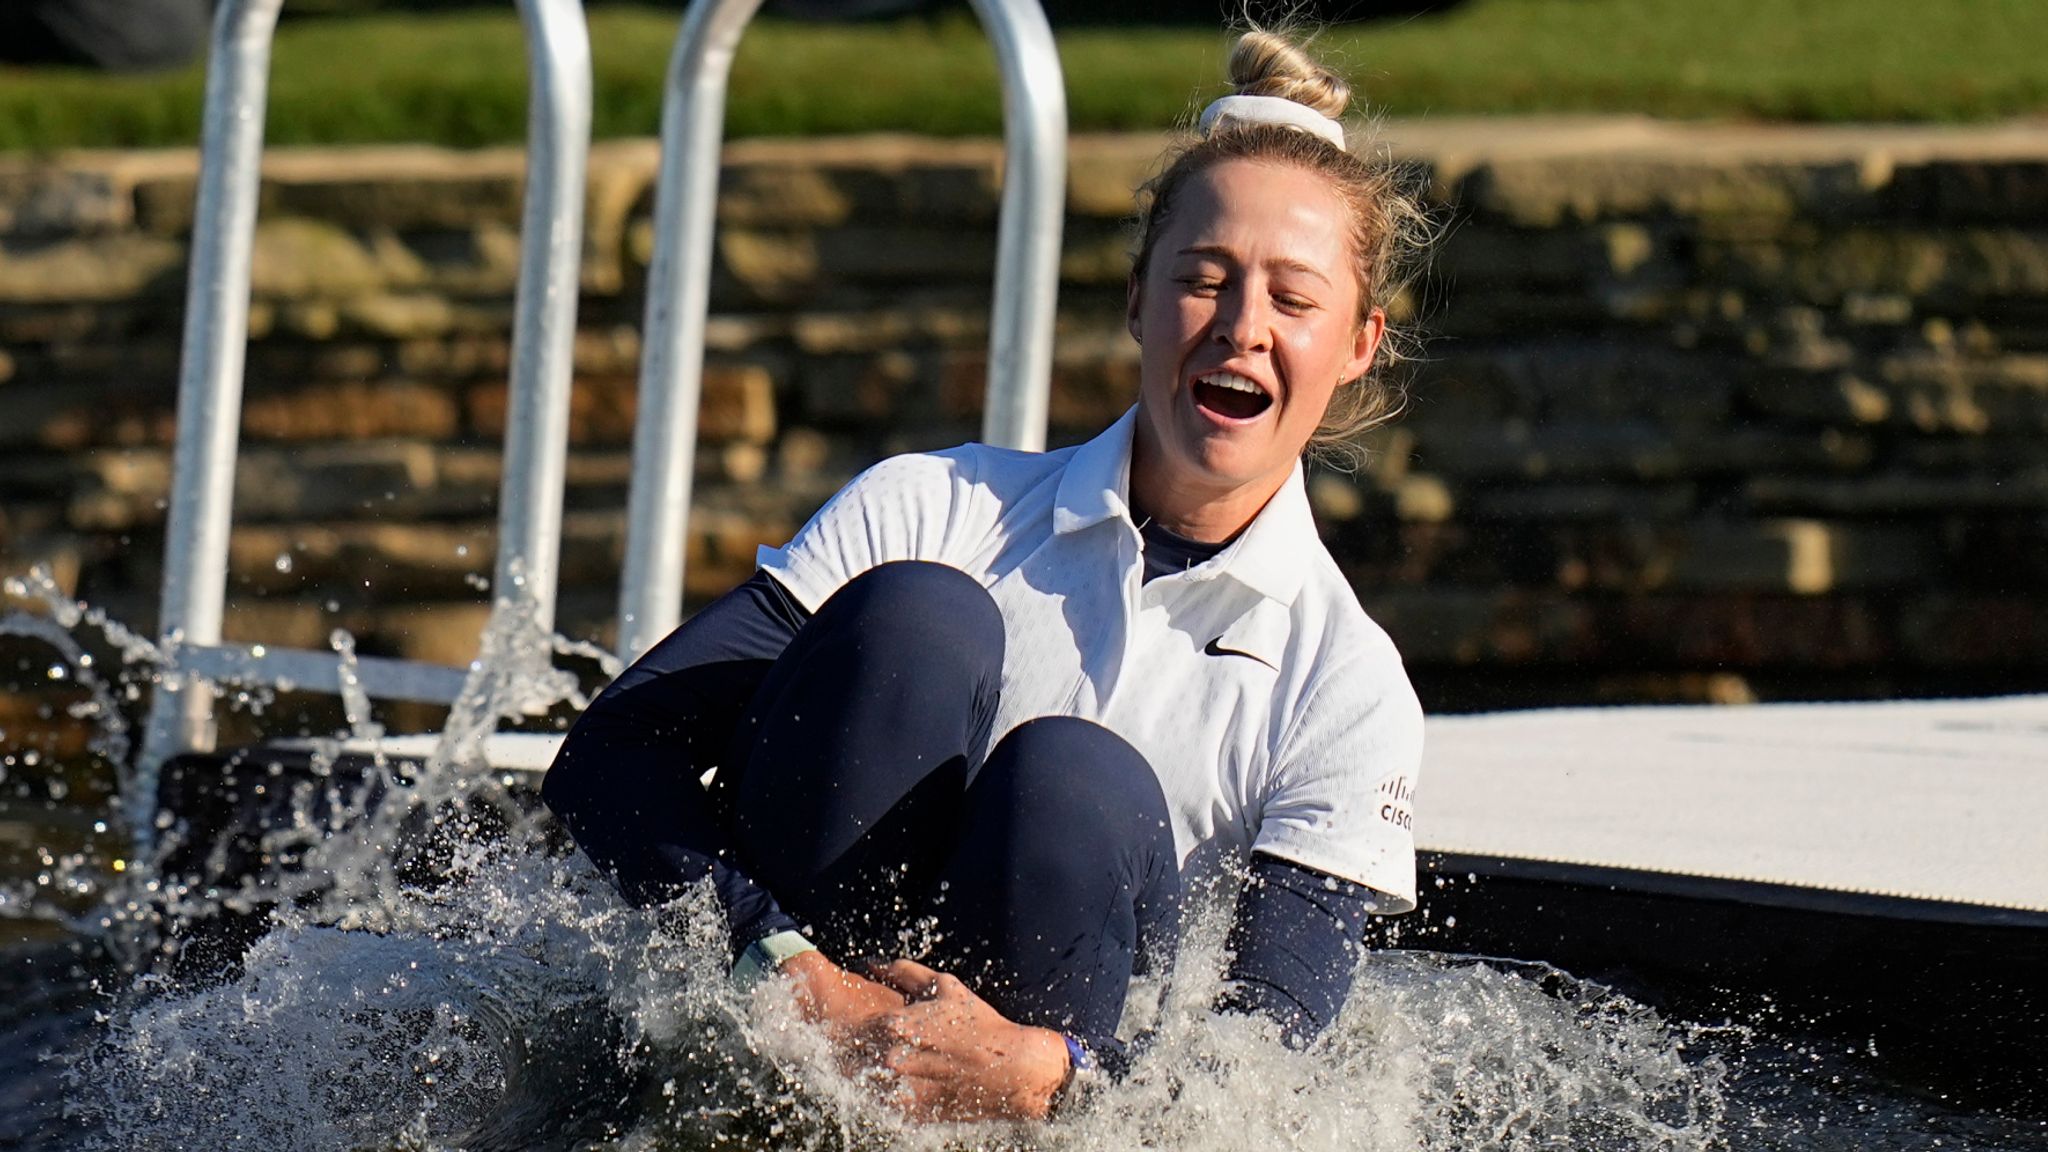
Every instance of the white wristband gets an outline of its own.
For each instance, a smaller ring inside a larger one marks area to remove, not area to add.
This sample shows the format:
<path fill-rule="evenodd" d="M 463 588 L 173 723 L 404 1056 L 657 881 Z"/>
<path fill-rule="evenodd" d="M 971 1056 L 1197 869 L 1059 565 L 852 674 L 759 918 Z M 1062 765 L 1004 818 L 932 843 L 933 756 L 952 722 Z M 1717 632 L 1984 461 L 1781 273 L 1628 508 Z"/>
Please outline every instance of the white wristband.
<path fill-rule="evenodd" d="M 803 953 L 817 950 L 815 945 L 797 931 L 785 930 L 756 941 L 741 951 L 731 971 L 731 980 L 743 990 L 749 990 L 778 969 L 786 961 Z"/>

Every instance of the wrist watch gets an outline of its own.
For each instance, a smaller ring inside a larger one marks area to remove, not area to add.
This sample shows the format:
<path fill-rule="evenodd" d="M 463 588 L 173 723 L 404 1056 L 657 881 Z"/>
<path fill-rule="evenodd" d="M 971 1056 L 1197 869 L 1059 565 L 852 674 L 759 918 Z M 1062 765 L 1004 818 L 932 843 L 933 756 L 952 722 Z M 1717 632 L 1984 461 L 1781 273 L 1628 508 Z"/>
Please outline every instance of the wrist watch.
<path fill-rule="evenodd" d="M 1099 1068 L 1093 1054 L 1082 1040 L 1069 1033 L 1061 1033 L 1070 1060 L 1065 1077 L 1052 1095 L 1048 1109 L 1048 1118 L 1055 1117 L 1073 1108 L 1093 1094 L 1099 1080 Z"/>

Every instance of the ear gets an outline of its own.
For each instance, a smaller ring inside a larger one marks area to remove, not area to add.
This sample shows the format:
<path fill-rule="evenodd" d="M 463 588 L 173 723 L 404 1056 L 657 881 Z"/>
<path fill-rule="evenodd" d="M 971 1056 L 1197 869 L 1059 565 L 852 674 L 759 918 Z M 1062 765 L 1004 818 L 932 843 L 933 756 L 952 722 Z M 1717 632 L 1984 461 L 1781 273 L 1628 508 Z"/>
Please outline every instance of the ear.
<path fill-rule="evenodd" d="M 1140 316 L 1142 301 L 1142 289 L 1140 279 L 1135 269 L 1127 279 L 1127 329 L 1135 341 L 1142 343 Z"/>
<path fill-rule="evenodd" d="M 1343 380 L 1347 382 L 1356 380 L 1365 375 L 1372 367 L 1386 330 L 1387 322 L 1385 312 L 1380 308 L 1374 307 L 1356 332 L 1354 342 L 1353 357 L 1345 364 Z"/>

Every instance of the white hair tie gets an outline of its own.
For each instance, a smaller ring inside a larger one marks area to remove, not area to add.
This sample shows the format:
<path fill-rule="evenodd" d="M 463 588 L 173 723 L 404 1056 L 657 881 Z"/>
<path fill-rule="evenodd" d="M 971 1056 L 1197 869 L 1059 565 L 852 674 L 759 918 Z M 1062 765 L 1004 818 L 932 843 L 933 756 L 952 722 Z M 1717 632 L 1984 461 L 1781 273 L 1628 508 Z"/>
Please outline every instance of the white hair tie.
<path fill-rule="evenodd" d="M 1203 111 L 1198 121 L 1198 129 L 1205 137 L 1213 134 L 1217 126 L 1226 121 L 1242 124 L 1272 124 L 1298 129 L 1320 137 L 1341 150 L 1346 150 L 1345 134 L 1341 123 L 1297 102 L 1281 97 L 1254 95 L 1229 95 L 1216 100 Z"/>

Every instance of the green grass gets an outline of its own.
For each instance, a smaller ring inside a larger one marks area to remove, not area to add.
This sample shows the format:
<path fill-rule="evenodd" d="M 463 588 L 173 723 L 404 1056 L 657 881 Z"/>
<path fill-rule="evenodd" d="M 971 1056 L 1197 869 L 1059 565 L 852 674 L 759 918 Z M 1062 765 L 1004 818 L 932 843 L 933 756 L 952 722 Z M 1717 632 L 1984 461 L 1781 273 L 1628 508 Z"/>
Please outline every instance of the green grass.
<path fill-rule="evenodd" d="M 1972 120 L 2048 113 L 2048 3 L 2043 0 L 1474 0 L 1444 15 L 1326 29 L 1320 51 L 1348 70 L 1377 109 L 1395 115 L 1567 111 L 1769 120 Z M 524 134 L 524 49 L 520 26 L 509 9 L 290 21 L 278 32 L 268 135 L 276 144 L 421 140 L 466 147 L 519 140 Z M 804 25 L 764 21 L 747 33 L 736 69 L 728 121 L 733 136 L 907 130 L 947 135 L 997 131 L 1000 101 L 993 58 L 970 19 L 956 13 L 884 24 Z M 196 138 L 203 74 L 198 69 L 142 78 L 0 68 L 0 150 L 185 144 Z M 1225 36 L 1205 30 L 1088 28 L 1060 35 L 1075 130 L 1155 128 L 1170 125 L 1218 90 Z M 657 130 L 663 70 L 677 28 L 674 11 L 602 6 L 591 11 L 598 137 L 650 134 Z"/>

